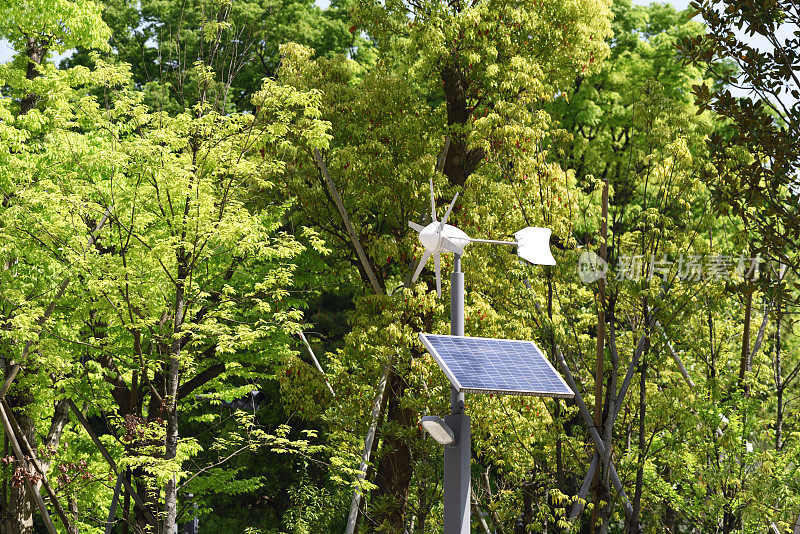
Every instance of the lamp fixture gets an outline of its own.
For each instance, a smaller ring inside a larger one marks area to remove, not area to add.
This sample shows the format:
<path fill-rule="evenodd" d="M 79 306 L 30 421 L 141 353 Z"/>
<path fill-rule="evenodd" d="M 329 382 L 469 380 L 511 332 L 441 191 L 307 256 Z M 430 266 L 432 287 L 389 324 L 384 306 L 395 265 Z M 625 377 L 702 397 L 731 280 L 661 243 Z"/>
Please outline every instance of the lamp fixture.
<path fill-rule="evenodd" d="M 431 436 L 437 442 L 442 445 L 448 446 L 455 443 L 455 436 L 453 431 L 439 416 L 424 416 L 421 421 L 423 427 Z"/>

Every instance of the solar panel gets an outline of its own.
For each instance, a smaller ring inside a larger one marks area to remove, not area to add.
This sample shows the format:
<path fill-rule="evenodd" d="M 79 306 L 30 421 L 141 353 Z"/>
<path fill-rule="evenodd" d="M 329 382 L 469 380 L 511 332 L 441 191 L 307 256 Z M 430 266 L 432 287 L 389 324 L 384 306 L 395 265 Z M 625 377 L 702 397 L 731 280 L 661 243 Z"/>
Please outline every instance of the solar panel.
<path fill-rule="evenodd" d="M 538 348 L 532 341 L 527 341 L 429 334 L 421 333 L 420 338 L 454 387 L 461 392 L 490 393 L 568 398 L 574 396 L 573 392 Z"/>

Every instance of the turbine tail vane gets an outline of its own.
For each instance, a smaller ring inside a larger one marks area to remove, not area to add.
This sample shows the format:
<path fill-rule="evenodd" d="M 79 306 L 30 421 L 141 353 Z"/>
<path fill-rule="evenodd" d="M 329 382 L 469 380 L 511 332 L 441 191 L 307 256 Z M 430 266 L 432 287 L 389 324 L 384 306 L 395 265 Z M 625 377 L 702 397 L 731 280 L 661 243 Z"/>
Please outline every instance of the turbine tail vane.
<path fill-rule="evenodd" d="M 550 249 L 550 239 L 552 232 L 551 228 L 533 227 L 527 227 L 515 233 L 515 238 L 517 242 L 518 256 L 532 264 L 539 265 L 557 265 Z"/>

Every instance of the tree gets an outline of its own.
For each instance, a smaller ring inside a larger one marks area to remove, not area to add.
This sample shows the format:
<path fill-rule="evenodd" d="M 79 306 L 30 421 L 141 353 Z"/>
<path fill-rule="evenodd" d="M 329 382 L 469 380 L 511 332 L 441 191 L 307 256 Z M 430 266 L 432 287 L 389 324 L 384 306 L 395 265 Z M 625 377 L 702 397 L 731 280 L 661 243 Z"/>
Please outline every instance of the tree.
<path fill-rule="evenodd" d="M 298 92 L 267 81 L 253 99 L 259 114 L 221 114 L 205 101 L 173 118 L 142 106 L 144 94 L 127 88 L 128 74 L 95 58 L 98 68 L 92 72 L 80 66 L 65 72 L 51 70 L 37 79 L 42 108 L 21 116 L 19 137 L 35 139 L 10 156 L 5 175 L 4 240 L 16 254 L 5 265 L 11 272 L 27 248 L 38 255 L 24 257 L 34 270 L 48 269 L 74 283 L 53 298 L 58 286 L 45 287 L 41 300 L 53 299 L 57 312 L 50 318 L 12 271 L 8 325 L 19 325 L 5 334 L 12 341 L 6 362 L 23 366 L 32 375 L 17 386 L 50 392 L 45 398 L 65 401 L 102 417 L 123 448 L 115 451 L 117 463 L 134 468 L 134 483 L 147 509 L 137 509 L 140 528 L 157 516 L 163 531 L 172 531 L 177 520 L 178 481 L 187 477 L 184 463 L 199 452 L 194 438 L 178 434 L 179 413 L 197 402 L 194 396 L 211 388 L 224 397 L 252 390 L 251 379 L 283 361 L 288 333 L 298 317 L 297 301 L 288 294 L 295 259 L 304 246 L 279 230 L 285 206 L 252 210 L 249 187 L 268 190 L 285 154 L 293 149 L 290 134 L 307 145 L 320 146 L 326 141 L 326 125 L 317 119 L 318 94 Z M 75 85 L 104 81 L 108 107 Z M 86 237 L 103 217 L 109 221 L 86 249 Z M 253 443 L 278 439 L 257 429 L 248 431 Z M 211 86 L 213 72 L 202 69 Z M 22 355 L 26 340 L 34 345 Z M 158 511 L 162 491 L 163 517 Z M 34 132 L 47 132 L 40 141 Z M 283 448 L 294 446 L 284 438 Z"/>
<path fill-rule="evenodd" d="M 712 2 L 697 0 L 690 5 L 707 23 L 708 31 L 684 41 L 681 48 L 687 62 L 708 69 L 715 74 L 718 84 L 698 84 L 693 89 L 700 111 L 713 110 L 728 126 L 710 136 L 708 142 L 712 158 L 706 177 L 714 186 L 721 215 L 731 213 L 741 218 L 753 241 L 754 249 L 789 266 L 796 272 L 798 265 L 796 253 L 799 238 L 797 181 L 800 161 L 796 140 L 798 135 L 800 86 L 796 73 L 798 57 L 797 36 L 790 33 L 800 25 L 800 9 L 796 2 L 780 1 L 763 4 L 755 2 Z M 757 38 L 765 42 L 760 47 L 754 43 Z M 747 96 L 734 96 L 733 89 Z"/>
<path fill-rule="evenodd" d="M 649 484 L 643 478 L 648 457 L 647 436 L 653 401 L 647 398 L 648 373 L 660 348 L 651 337 L 650 321 L 657 316 L 663 324 L 671 323 L 667 302 L 679 302 L 685 289 L 667 280 L 641 293 L 623 282 L 627 279 L 650 277 L 642 269 L 652 257 L 676 256 L 694 245 L 680 234 L 708 228 L 710 218 L 699 216 L 683 221 L 685 206 L 701 206 L 707 198 L 702 186 L 691 178 L 692 157 L 702 156 L 703 120 L 691 121 L 690 85 L 703 79 L 700 70 L 684 68 L 675 56 L 675 43 L 683 37 L 700 33 L 700 26 L 667 5 L 632 6 L 630 2 L 614 2 L 614 37 L 609 58 L 593 76 L 576 75 L 571 89 L 547 108 L 567 133 L 554 144 L 553 159 L 575 172 L 576 185 L 588 195 L 582 223 L 572 217 L 574 237 L 581 246 L 598 252 L 611 267 L 608 278 L 598 280 L 593 288 L 596 313 L 596 338 L 594 347 L 577 347 L 568 337 L 559 339 L 564 351 L 587 355 L 574 362 L 594 370 L 593 384 L 586 386 L 594 401 L 593 424 L 603 428 L 603 441 L 612 443 L 619 432 L 613 407 L 631 415 L 638 425 L 638 451 L 631 450 L 632 429 L 628 426 L 626 458 L 638 455 L 632 477 L 635 481 L 629 495 L 626 529 L 634 533 L 645 527 L 643 507 L 652 506 L 659 516 L 658 506 L 644 495 Z M 590 524 L 597 521 L 605 528 L 615 512 L 610 499 L 619 491 L 604 474 L 611 463 L 623 470 L 625 463 L 596 454 L 597 468 L 590 486 L 595 489 Z M 578 493 L 583 481 L 574 471 L 567 476 L 559 474 L 559 489 L 569 494 Z M 639 372 L 638 399 L 632 407 L 624 382 L 634 378 L 630 371 Z M 573 429 L 589 423 L 578 418 L 564 422 L 568 436 Z M 645 342 L 628 346 L 621 337 L 628 334 Z M 568 507 L 567 513 L 574 517 L 580 508 Z M 630 258 L 644 258 L 640 264 L 630 264 Z M 633 266 L 636 273 L 626 272 Z"/>
<path fill-rule="evenodd" d="M 8 40 L 19 53 L 16 62 L 20 69 L 16 71 L 15 78 L 24 73 L 24 78 L 30 81 L 38 75 L 40 67 L 51 52 L 63 53 L 75 47 L 105 48 L 110 34 L 109 27 L 101 20 L 99 4 L 91 1 L 78 3 L 54 1 L 30 3 L 20 6 L 15 2 L 5 1 L 0 4 L 0 36 Z M 25 92 L 21 98 L 20 111 L 24 114 L 37 104 L 37 96 L 30 86 L 26 88 L 24 83 L 5 80 L 20 86 Z"/>
<path fill-rule="evenodd" d="M 615 37 L 609 61 L 593 76 L 578 76 L 568 99 L 556 100 L 551 112 L 571 135 L 554 146 L 565 149 L 563 155 L 555 150 L 556 160 L 575 171 L 578 185 L 594 196 L 584 222 L 576 224 L 577 241 L 590 249 L 606 251 L 611 270 L 601 289 L 599 281 L 594 294 L 597 311 L 597 345 L 579 350 L 578 354 L 596 352 L 595 358 L 584 357 L 574 365 L 599 370 L 594 380 L 595 411 L 612 441 L 625 436 L 616 446 L 618 458 L 612 463 L 631 480 L 627 531 L 646 530 L 657 517 L 672 530 L 680 523 L 703 524 L 701 531 L 737 528 L 735 517 L 749 516 L 751 522 L 777 519 L 760 507 L 766 503 L 760 499 L 749 500 L 752 472 L 740 468 L 751 460 L 736 451 L 755 435 L 754 422 L 753 406 L 730 398 L 731 390 L 739 388 L 742 381 L 721 379 L 719 368 L 744 362 L 749 373 L 759 356 L 761 334 L 766 326 L 770 299 L 764 296 L 764 316 L 747 313 L 731 315 L 723 311 L 728 301 L 757 306 L 761 296 L 744 291 L 752 281 L 735 279 L 722 286 L 706 273 L 696 279 L 695 286 L 673 268 L 686 253 L 708 258 L 749 255 L 746 238 L 738 232 L 738 222 L 715 219 L 707 208 L 711 193 L 693 176 L 710 158 L 702 142 L 712 114 L 696 114 L 690 98 L 691 87 L 704 82 L 705 70 L 681 64 L 675 53 L 675 44 L 702 33 L 687 13 L 677 13 L 667 6 L 635 7 L 620 1 L 615 4 Z M 738 427 L 728 432 L 723 446 L 718 442 L 710 415 L 702 422 L 672 423 L 674 411 L 716 413 L 722 408 L 727 415 L 736 414 Z M 698 428 L 703 428 L 701 442 L 717 447 L 716 452 L 690 458 L 680 450 L 682 440 L 695 439 Z M 690 487 L 693 469 L 708 484 L 702 497 L 671 491 L 669 486 Z M 734 324 L 742 333 L 734 344 L 706 344 L 701 320 L 712 337 L 720 340 Z M 608 479 L 595 478 L 601 503 L 615 494 Z M 700 350 L 676 353 L 673 340 L 685 336 Z M 709 398 L 695 398 L 684 405 L 680 399 L 688 391 L 707 386 Z M 682 372 L 685 384 L 666 385 L 665 374 L 674 374 L 673 364 Z M 591 515 L 607 522 L 614 512 L 607 505 Z M 628 375 L 633 379 L 630 400 L 620 401 Z M 607 231 L 595 210 L 598 204 L 608 212 Z M 621 428 L 615 428 L 612 406 L 620 408 Z M 705 362 L 707 377 L 700 379 L 695 362 Z M 623 338 L 628 334 L 644 343 L 631 346 Z M 712 508 L 706 501 L 709 494 L 718 496 Z M 566 352 L 577 350 L 561 337 Z M 720 461 L 719 446 L 731 451 Z M 672 328 L 677 321 L 683 326 L 683 335 Z M 580 479 L 568 479 L 576 492 Z M 688 297 L 702 291 L 702 302 Z M 577 313 L 570 321 L 579 325 Z M 626 362 L 626 353 L 636 356 Z"/>
<path fill-rule="evenodd" d="M 322 10 L 313 1 L 301 0 L 288 2 L 271 0 L 198 2 L 109 0 L 103 3 L 103 19 L 112 30 L 111 49 L 106 59 L 130 64 L 133 79 L 139 88 L 148 93 L 148 105 L 161 106 L 173 113 L 195 104 L 198 100 L 197 79 L 191 68 L 200 59 L 217 73 L 218 83 L 228 87 L 220 105 L 231 110 L 252 110 L 251 97 L 260 90 L 262 78 L 275 76 L 280 60 L 278 45 L 290 40 L 315 48 L 320 56 L 340 53 L 349 49 L 355 55 L 365 56 L 367 48 L 365 40 L 347 31 L 345 6 L 334 1 L 327 10 Z M 89 50 L 80 49 L 66 61 L 65 65 L 90 65 Z"/>
<path fill-rule="evenodd" d="M 374 489 L 366 520 L 377 528 L 399 532 L 410 517 L 431 518 L 432 497 L 418 481 L 416 429 L 414 412 L 441 400 L 414 378 L 415 361 L 422 356 L 411 327 L 420 320 L 404 310 L 417 307 L 427 331 L 445 324 L 438 308 L 435 322 L 422 295 L 398 291 L 405 282 L 412 264 L 414 236 L 406 227 L 406 220 L 417 219 L 428 193 L 426 184 L 446 136 L 451 139 L 442 164 L 448 187 L 464 188 L 463 205 L 453 216 L 468 229 L 482 227 L 482 232 L 508 232 L 507 222 L 517 222 L 516 212 L 496 225 L 459 217 L 459 213 L 484 213 L 474 209 L 477 199 L 486 200 L 482 190 L 497 178 L 496 162 L 507 149 L 520 167 L 535 164 L 524 144 L 541 137 L 548 119 L 533 110 L 561 87 L 571 69 L 593 70 L 592 57 L 598 61 L 606 55 L 607 12 L 601 4 L 555 3 L 538 6 L 489 2 L 470 5 L 437 3 L 376 6 L 362 2 L 355 9 L 356 22 L 376 40 L 385 62 L 353 88 L 351 66 L 318 62 L 305 67 L 309 53 L 298 58 L 302 63 L 286 73 L 299 78 L 300 88 L 317 87 L 330 99 L 324 117 L 332 122 L 334 139 L 324 159 L 369 261 L 356 260 L 354 240 L 350 238 L 312 159 L 292 171 L 291 194 L 302 198 L 303 218 L 338 243 L 344 265 L 357 266 L 364 285 L 373 271 L 379 288 L 391 295 L 356 300 L 350 348 L 368 346 L 367 352 L 345 350 L 340 360 L 353 381 L 352 368 L 370 352 L 384 356 L 362 369 L 371 373 L 348 408 L 369 405 L 383 397 L 385 422 L 379 435 Z M 372 334 L 374 324 L 385 324 L 398 315 L 403 319 L 385 337 Z M 384 368 L 388 368 L 386 397 L 371 394 Z M 359 450 L 349 429 L 346 450 Z M 397 354 L 386 352 L 385 346 L 397 346 Z M 506 203 L 497 212 L 509 211 Z M 535 15 L 542 9 L 548 17 Z"/>
<path fill-rule="evenodd" d="M 428 532 L 440 527 L 442 450 L 418 428 L 419 415 L 447 411 L 449 383 L 418 341 L 418 332 L 448 332 L 447 300 L 435 298 L 432 268 L 414 286 L 409 279 L 421 254 L 408 220 L 425 223 L 431 178 L 439 210 L 459 191 L 450 221 L 473 236 L 503 239 L 526 225 L 553 228 L 558 266 L 532 268 L 507 249 L 471 244 L 462 259 L 467 278 L 466 334 L 535 340 L 577 391 L 575 401 L 469 395 L 473 427 L 473 510 L 484 532 L 650 531 L 755 532 L 793 528 L 798 521 L 797 420 L 791 410 L 800 371 L 788 303 L 795 296 L 779 266 L 761 265 L 762 279 L 750 279 L 731 259 L 750 252 L 748 228 L 736 214 L 723 218 L 711 208 L 717 184 L 705 135 L 734 131 L 693 105 L 690 87 L 716 81 L 703 66 L 681 66 L 674 45 L 703 31 L 688 15 L 663 6 L 574 2 L 489 2 L 334 5 L 337 30 L 324 37 L 305 25 L 321 12 L 305 3 L 105 4 L 112 52 L 80 52 L 60 71 L 43 61 L 29 80 L 23 59 L 4 67 L 0 164 L 0 342 L 14 415 L 27 432 L 5 428 L 5 436 L 34 446 L 3 459 L 6 478 L 32 488 L 12 487 L 3 509 L 17 514 L 2 528 L 28 532 L 32 524 L 31 498 L 44 488 L 51 498 L 39 506 L 66 529 L 105 529 L 108 516 L 136 529 L 170 529 L 190 513 L 214 531 L 342 532 L 355 491 L 362 497 L 358 524 L 366 532 Z M 584 284 L 575 276 L 585 249 L 598 251 L 611 263 L 606 281 Z M 294 349 L 297 328 L 306 330 L 326 376 Z M 316 52 L 297 43 L 278 46 L 274 31 L 320 47 Z M 263 44 L 264 65 L 246 63 Z M 452 258 L 442 258 L 444 294 Z M 35 105 L 21 112 L 27 94 L 35 93 Z M 260 68 L 278 78 L 255 82 Z M 40 474 L 25 456 L 37 457 Z"/>
<path fill-rule="evenodd" d="M 4 136 L 6 146 L 11 150 L 5 162 L 5 170 L 15 168 L 19 156 L 15 153 L 27 153 L 27 141 L 31 138 L 30 129 L 38 130 L 36 124 L 44 118 L 36 110 L 44 95 L 53 89 L 36 78 L 47 69 L 46 59 L 51 52 L 64 52 L 77 46 L 105 48 L 110 31 L 101 19 L 99 6 L 92 1 L 77 4 L 70 2 L 39 2 L 20 5 L 14 2 L 0 2 L 0 36 L 8 40 L 18 53 L 13 62 L 2 66 L 2 83 L 10 88 L 8 94 L 14 98 L 13 106 L 4 100 L 2 113 L 7 126 Z M 19 247 L 18 242 L 8 241 L 3 260 L 5 275 L 13 277 L 15 289 L 8 294 L 3 308 L 4 342 L 11 345 L 22 342 L 26 346 L 31 339 L 19 333 L 35 325 L 16 323 L 15 319 L 30 312 L 29 306 L 43 305 L 41 300 L 33 304 L 30 299 L 52 289 L 57 282 L 53 278 L 34 274 L 44 266 L 32 258 L 41 258 L 32 246 Z M 11 488 L 9 500 L 3 493 L 4 529 L 10 532 L 24 531 L 32 526 L 33 517 L 30 497 L 19 484 Z M 35 444 L 35 410 L 33 396 L 23 388 L 15 387 L 7 401 L 18 413 L 21 432 Z M 57 445 L 66 420 L 66 407 L 62 404 L 48 423 L 49 430 L 44 440 L 50 445 Z M 0 192 L 3 197 L 2 206 L 4 210 L 16 208 L 18 192 L 7 174 Z M 11 356 L 3 356 L 4 377 L 10 376 L 17 363 Z M 17 270 L 16 265 L 25 265 L 29 259 L 33 261 L 29 269 L 22 267 Z M 43 272 L 54 274 L 48 267 Z M 20 349 L 27 352 L 30 346 Z M 22 116 L 32 112 L 32 116 Z M 41 312 L 47 308 L 46 302 Z M 48 463 L 43 461 L 46 470 Z"/>
<path fill-rule="evenodd" d="M 690 6 L 706 21 L 708 32 L 683 41 L 680 48 L 686 63 L 706 68 L 716 76 L 718 83 L 697 85 L 692 89 L 700 110 L 711 110 L 719 117 L 722 126 L 708 138 L 710 162 L 703 172 L 704 179 L 714 187 L 716 211 L 723 217 L 735 217 L 741 220 L 743 239 L 750 244 L 751 250 L 777 262 L 776 275 L 767 279 L 764 291 L 770 296 L 769 305 L 777 304 L 774 356 L 774 386 L 778 397 L 776 420 L 776 453 L 781 446 L 778 439 L 783 425 L 783 389 L 793 380 L 794 371 L 783 377 L 781 329 L 788 327 L 782 309 L 785 305 L 794 306 L 797 286 L 798 201 L 797 192 L 798 168 L 800 157 L 797 150 L 799 85 L 795 70 L 797 60 L 796 31 L 800 18 L 798 7 L 794 2 L 775 2 L 767 4 L 695 1 Z M 744 379 L 751 368 L 753 354 L 744 347 L 748 338 L 746 334 L 739 369 L 740 384 L 747 396 L 751 387 Z M 785 503 L 786 514 L 776 515 L 776 521 L 797 526 L 796 504 Z M 733 529 L 747 519 L 747 509 L 741 507 L 728 512 Z M 746 287 L 747 323 L 749 321 L 753 287 Z M 787 292 L 787 281 L 793 290 Z"/>

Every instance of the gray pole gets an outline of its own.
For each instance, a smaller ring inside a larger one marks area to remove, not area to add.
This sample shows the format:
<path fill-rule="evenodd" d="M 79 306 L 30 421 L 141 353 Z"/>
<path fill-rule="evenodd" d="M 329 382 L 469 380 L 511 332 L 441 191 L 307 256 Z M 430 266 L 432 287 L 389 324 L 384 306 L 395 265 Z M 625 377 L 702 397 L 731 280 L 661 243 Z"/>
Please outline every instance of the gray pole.
<path fill-rule="evenodd" d="M 471 450 L 470 418 L 464 411 L 464 395 L 451 386 L 451 414 L 445 417 L 445 423 L 452 429 L 455 436 L 455 442 L 450 446 L 445 447 L 444 462 L 444 534 L 470 534 L 470 512 Z M 455 254 L 454 271 L 451 276 L 451 335 L 464 336 L 464 276 L 461 270 L 461 256 Z"/>

